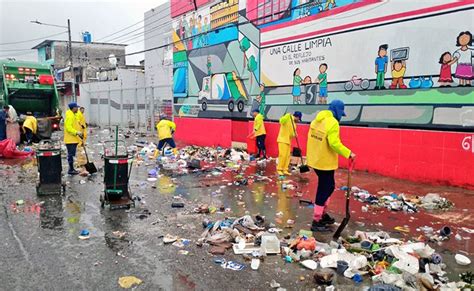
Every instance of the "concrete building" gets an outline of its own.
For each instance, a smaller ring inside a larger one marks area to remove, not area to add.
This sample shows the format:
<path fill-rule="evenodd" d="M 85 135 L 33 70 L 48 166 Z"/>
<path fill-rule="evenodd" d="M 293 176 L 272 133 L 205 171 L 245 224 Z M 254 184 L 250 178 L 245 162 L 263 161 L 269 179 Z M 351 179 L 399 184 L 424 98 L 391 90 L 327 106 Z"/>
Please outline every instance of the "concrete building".
<path fill-rule="evenodd" d="M 145 52 L 145 58 L 144 62 L 145 68 L 145 80 L 146 86 L 152 88 L 150 92 L 150 100 L 154 102 L 153 109 L 154 115 L 163 114 L 171 115 L 172 109 L 172 84 L 173 64 L 172 45 L 166 46 L 172 42 L 171 31 L 170 2 L 167 2 L 145 13 L 145 17 L 144 44 L 145 50 L 161 47 Z"/>
<path fill-rule="evenodd" d="M 126 45 L 122 44 L 106 43 L 100 43 L 96 42 L 88 43 L 73 41 L 72 46 L 73 63 L 76 83 L 87 82 L 97 78 L 96 73 L 103 69 L 114 68 L 107 58 L 111 55 L 117 56 L 117 66 L 125 66 L 125 57 L 121 57 L 125 54 L 125 49 Z M 45 40 L 32 48 L 38 50 L 38 61 L 49 63 L 59 72 L 63 69 L 69 67 L 69 61 L 68 42 L 60 40 Z M 67 70 L 62 73 L 57 74 L 57 79 L 62 80 L 70 80 L 70 71 Z"/>
<path fill-rule="evenodd" d="M 137 130 L 149 130 L 151 126 L 150 119 L 148 94 L 151 90 L 145 87 L 145 75 L 142 69 L 117 68 L 113 70 L 102 71 L 99 75 L 109 80 L 103 81 L 80 83 L 80 89 L 81 95 L 78 99 L 79 104 L 87 109 L 85 113 L 87 120 L 90 124 L 104 128 L 108 128 L 115 125 L 120 125 L 121 128 L 133 128 Z"/>

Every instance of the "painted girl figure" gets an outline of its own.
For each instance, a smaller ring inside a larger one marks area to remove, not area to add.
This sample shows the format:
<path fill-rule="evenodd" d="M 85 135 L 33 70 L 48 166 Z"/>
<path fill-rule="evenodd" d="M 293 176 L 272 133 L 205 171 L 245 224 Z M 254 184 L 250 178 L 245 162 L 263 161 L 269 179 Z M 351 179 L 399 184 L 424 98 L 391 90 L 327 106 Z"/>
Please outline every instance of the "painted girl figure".
<path fill-rule="evenodd" d="M 441 65 L 440 75 L 438 81 L 440 85 L 440 87 L 450 87 L 453 82 L 451 67 L 455 62 L 456 64 L 457 58 L 452 58 L 452 56 L 450 52 L 446 52 L 441 55 L 439 62 Z"/>
<path fill-rule="evenodd" d="M 293 90 L 292 88 L 293 102 L 295 104 L 299 104 L 301 103 L 300 99 L 301 91 L 301 87 L 302 79 L 300 75 L 301 72 L 299 68 L 298 68 L 294 71 L 293 76 Z"/>
<path fill-rule="evenodd" d="M 459 86 L 464 86 L 471 87 L 471 82 L 474 78 L 473 65 L 474 49 L 469 47 L 473 42 L 473 37 L 470 31 L 464 31 L 466 32 L 461 32 L 457 38 L 456 46 L 461 47 L 455 51 L 453 55 L 457 60 L 457 66 L 455 74 L 455 77 L 459 79 Z"/>

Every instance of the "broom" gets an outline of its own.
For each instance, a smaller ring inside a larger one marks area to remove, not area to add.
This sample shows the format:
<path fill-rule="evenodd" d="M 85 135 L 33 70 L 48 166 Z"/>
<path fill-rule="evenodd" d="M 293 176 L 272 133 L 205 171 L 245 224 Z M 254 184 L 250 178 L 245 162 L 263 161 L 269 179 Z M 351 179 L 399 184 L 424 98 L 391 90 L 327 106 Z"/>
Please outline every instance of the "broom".
<path fill-rule="evenodd" d="M 299 155 L 302 165 L 299 167 L 300 173 L 306 173 L 310 171 L 309 167 L 306 165 L 303 159 L 302 154 Z M 293 117 L 291 117 L 291 121 L 293 129 L 295 134 L 297 145 L 300 150 L 300 154 L 301 152 L 301 148 L 299 142 L 298 136 L 296 132 L 296 129 L 294 123 Z"/>

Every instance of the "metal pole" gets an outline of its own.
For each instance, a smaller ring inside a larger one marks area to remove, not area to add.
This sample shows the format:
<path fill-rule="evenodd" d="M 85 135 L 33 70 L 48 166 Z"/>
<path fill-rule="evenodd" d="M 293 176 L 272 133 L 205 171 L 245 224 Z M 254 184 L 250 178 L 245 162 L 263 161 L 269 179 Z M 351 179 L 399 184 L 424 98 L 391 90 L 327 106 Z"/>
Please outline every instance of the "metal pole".
<path fill-rule="evenodd" d="M 72 88 L 72 94 L 73 102 L 77 102 L 75 88 L 75 77 L 73 63 L 72 45 L 71 34 L 70 19 L 67 20 L 68 33 L 68 37 L 69 53 L 69 57 L 70 67 L 72 82 L 71 84 Z"/>
<path fill-rule="evenodd" d="M 154 134 L 155 132 L 155 107 L 154 88 L 152 84 L 151 90 L 152 94 L 151 99 L 151 133 Z"/>
<path fill-rule="evenodd" d="M 138 130 L 139 128 L 139 120 L 138 105 L 137 86 L 135 86 L 134 102 L 135 120 L 135 130 Z"/>
<path fill-rule="evenodd" d="M 110 84 L 109 82 L 108 89 L 108 121 L 109 129 L 111 129 L 111 98 L 110 93 L 111 95 L 110 88 Z"/>
<path fill-rule="evenodd" d="M 97 112 L 98 124 L 99 128 L 102 128 L 101 119 L 101 113 L 100 115 L 101 107 L 101 99 L 100 92 L 97 92 Z"/>
<path fill-rule="evenodd" d="M 120 92 L 120 123 L 123 129 L 124 128 L 125 128 L 124 124 L 123 115 L 123 88 L 122 86 L 123 84 L 121 79 Z"/>

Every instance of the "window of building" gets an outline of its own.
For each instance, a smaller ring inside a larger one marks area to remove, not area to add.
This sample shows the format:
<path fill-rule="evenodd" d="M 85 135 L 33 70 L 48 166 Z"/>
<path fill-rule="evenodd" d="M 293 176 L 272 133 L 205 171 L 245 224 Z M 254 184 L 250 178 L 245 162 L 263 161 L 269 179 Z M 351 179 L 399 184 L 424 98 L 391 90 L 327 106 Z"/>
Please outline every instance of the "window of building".
<path fill-rule="evenodd" d="M 48 45 L 44 47 L 45 51 L 45 60 L 50 60 L 52 57 L 51 53 L 52 49 L 51 51 L 51 47 L 52 46 Z"/>
<path fill-rule="evenodd" d="M 82 69 L 83 68 L 74 68 L 75 81 L 76 83 L 80 83 L 83 82 Z"/>

